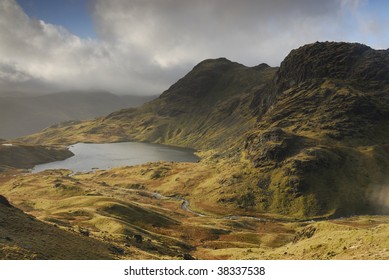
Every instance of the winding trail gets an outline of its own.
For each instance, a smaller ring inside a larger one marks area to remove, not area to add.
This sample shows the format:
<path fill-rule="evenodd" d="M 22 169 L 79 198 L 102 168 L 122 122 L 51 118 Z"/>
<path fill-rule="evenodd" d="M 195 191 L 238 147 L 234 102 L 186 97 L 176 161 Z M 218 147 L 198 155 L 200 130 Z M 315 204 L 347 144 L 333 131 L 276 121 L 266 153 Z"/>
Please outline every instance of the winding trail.
<path fill-rule="evenodd" d="M 157 199 L 166 200 L 172 200 L 181 201 L 181 209 L 182 209 L 190 213 L 200 217 L 209 217 L 228 220 L 235 220 L 248 219 L 260 222 L 284 222 L 287 220 L 277 219 L 273 219 L 261 218 L 253 216 L 246 216 L 234 215 L 220 216 L 220 217 L 208 215 L 190 209 L 190 204 L 188 200 L 180 196 L 176 195 L 169 196 L 165 196 L 159 193 L 143 190 L 140 192 L 146 193 Z"/>
<path fill-rule="evenodd" d="M 146 192 L 152 195 L 154 198 L 159 199 L 174 200 L 183 202 L 181 204 L 181 209 L 182 209 L 190 213 L 201 217 L 205 217 L 207 215 L 195 211 L 190 209 L 189 206 L 190 205 L 188 200 L 180 196 L 175 195 L 169 196 L 165 196 L 159 193 L 155 192 L 151 192 L 142 190 L 142 192 Z"/>
<path fill-rule="evenodd" d="M 207 217 L 226 220 L 252 220 L 258 222 L 287 222 L 285 223 L 292 222 L 313 222 L 323 220 L 327 218 L 311 219 L 303 220 L 293 219 L 271 218 L 258 217 L 254 216 L 236 215 L 231 215 L 221 216 L 205 214 L 191 209 L 189 200 L 177 194 L 173 195 L 165 196 L 160 193 L 147 190 L 143 189 L 142 190 L 136 189 L 124 189 L 119 187 L 119 189 L 132 192 L 136 192 L 139 195 L 146 195 L 153 198 L 160 200 L 172 200 L 181 202 L 181 209 L 196 216 L 201 217 Z M 75 174 L 68 174 L 67 177 L 71 178 Z"/>
<path fill-rule="evenodd" d="M 293 219 L 271 218 L 261 218 L 254 216 L 231 215 L 222 216 L 218 217 L 218 216 L 207 215 L 190 209 L 190 204 L 188 200 L 178 195 L 165 196 L 159 193 L 143 190 L 140 192 L 146 193 L 157 199 L 182 201 L 180 208 L 190 213 L 200 217 L 210 217 L 219 219 L 230 220 L 241 220 L 246 219 L 253 220 L 259 222 L 313 222 L 323 220 L 326 218 L 311 219 L 303 220 Z"/>

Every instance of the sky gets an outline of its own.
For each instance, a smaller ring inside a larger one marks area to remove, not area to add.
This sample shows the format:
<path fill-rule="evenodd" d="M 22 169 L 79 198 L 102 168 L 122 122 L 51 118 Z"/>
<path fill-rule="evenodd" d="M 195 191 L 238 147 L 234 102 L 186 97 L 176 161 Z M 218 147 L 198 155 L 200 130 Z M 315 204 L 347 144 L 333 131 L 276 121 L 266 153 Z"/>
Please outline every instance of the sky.
<path fill-rule="evenodd" d="M 152 95 L 161 93 L 204 59 L 224 57 L 251 67 L 264 62 L 277 67 L 291 50 L 316 41 L 342 41 L 363 43 L 375 49 L 389 49 L 389 1 L 379 0 L 296 0 L 292 1 L 282 0 L 96 0 L 0 0 L 0 91 L 51 92 L 69 90 L 105 90 L 118 94 L 135 94 Z"/>

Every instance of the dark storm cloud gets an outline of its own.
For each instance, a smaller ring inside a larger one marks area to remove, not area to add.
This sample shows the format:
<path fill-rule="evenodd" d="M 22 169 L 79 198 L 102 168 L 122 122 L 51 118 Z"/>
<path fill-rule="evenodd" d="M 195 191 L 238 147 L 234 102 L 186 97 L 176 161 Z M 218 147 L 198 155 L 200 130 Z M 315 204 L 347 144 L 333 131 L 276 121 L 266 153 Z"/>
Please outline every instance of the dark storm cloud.
<path fill-rule="evenodd" d="M 363 28 L 373 26 L 376 22 L 370 18 L 368 24 L 360 14 L 361 1 L 345 0 L 312 1 L 304 0 L 287 1 L 277 0 L 262 1 L 246 0 L 239 1 L 225 0 L 194 0 L 190 1 L 176 0 L 113 0 L 109 1 L 97 0 L 90 2 L 98 36 L 96 40 L 78 38 L 62 27 L 29 18 L 20 8 L 14 0 L 2 0 L 0 4 L 0 58 L 1 72 L 0 87 L 7 79 L 17 83 L 18 77 L 25 84 L 30 80 L 39 80 L 51 86 L 62 88 L 71 86 L 82 89 L 98 88 L 120 93 L 135 93 L 152 94 L 161 92 L 183 75 L 192 67 L 203 59 L 223 56 L 248 65 L 254 65 L 264 62 L 277 66 L 291 49 L 310 42 L 328 40 L 355 41 Z M 13 66 L 11 71 L 6 65 Z"/>

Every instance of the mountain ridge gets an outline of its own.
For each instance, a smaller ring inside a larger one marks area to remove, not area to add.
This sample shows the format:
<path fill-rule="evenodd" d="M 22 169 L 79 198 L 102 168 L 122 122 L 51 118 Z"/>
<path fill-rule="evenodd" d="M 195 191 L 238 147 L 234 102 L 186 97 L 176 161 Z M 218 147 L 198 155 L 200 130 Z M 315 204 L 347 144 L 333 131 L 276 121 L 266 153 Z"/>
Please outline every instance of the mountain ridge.
<path fill-rule="evenodd" d="M 388 50 L 377 51 L 361 44 L 329 42 L 316 42 L 291 51 L 278 68 L 265 65 L 247 67 L 224 58 L 205 60 L 154 100 L 139 108 L 121 110 L 94 121 L 54 127 L 23 139 L 28 142 L 52 144 L 82 142 L 147 141 L 200 149 L 204 155 L 203 162 L 217 166 L 226 171 L 227 178 L 213 184 L 213 203 L 260 213 L 272 213 L 303 218 L 330 217 L 368 213 L 388 213 L 389 204 L 376 202 L 377 193 L 386 192 L 386 168 L 389 164 L 388 142 L 389 128 L 388 66 L 389 62 Z M 224 189 L 225 180 L 233 182 L 234 189 Z M 227 174 L 228 168 L 241 171 L 229 178 Z"/>
<path fill-rule="evenodd" d="M 261 175 L 258 184 L 261 188 L 260 192 L 272 211 L 290 213 L 301 211 L 303 215 L 320 215 L 327 214 L 336 216 L 378 211 L 372 199 L 366 192 L 372 192 L 371 185 L 380 185 L 385 189 L 385 172 L 372 172 L 388 162 L 387 146 L 389 117 L 388 87 L 389 61 L 388 51 L 375 51 L 366 46 L 359 44 L 324 42 L 304 46 L 292 51 L 284 60 L 271 84 L 257 95 L 250 107 L 255 110 L 258 122 L 256 128 L 246 140 L 246 151 Z M 383 213 L 388 211 L 388 206 L 381 205 Z M 376 176 L 369 178 L 372 173 Z"/>
<path fill-rule="evenodd" d="M 259 88 L 263 87 L 273 75 L 276 69 L 270 67 L 252 68 L 224 59 L 206 60 L 196 66 L 185 76 L 154 100 L 147 103 L 143 106 L 138 108 L 124 109 L 110 114 L 86 125 L 80 125 L 72 128 L 77 132 L 80 141 L 141 141 L 171 144 L 196 148 L 200 148 L 209 146 L 216 147 L 231 134 L 239 135 L 254 123 L 253 115 L 245 110 Z M 67 142 L 68 136 L 64 133 L 57 140 L 46 134 L 55 135 L 55 131 L 50 129 L 32 137 L 26 136 L 24 140 L 34 143 L 50 141 L 57 144 Z M 74 133 L 68 138 L 73 139 Z M 64 129 L 60 126 L 59 130 Z"/>

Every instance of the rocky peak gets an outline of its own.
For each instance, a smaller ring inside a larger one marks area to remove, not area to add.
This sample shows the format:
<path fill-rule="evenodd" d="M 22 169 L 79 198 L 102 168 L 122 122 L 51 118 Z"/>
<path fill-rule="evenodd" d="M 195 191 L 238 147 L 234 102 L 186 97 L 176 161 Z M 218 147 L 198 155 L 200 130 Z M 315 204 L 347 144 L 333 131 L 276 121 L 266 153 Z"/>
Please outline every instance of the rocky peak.
<path fill-rule="evenodd" d="M 222 68 L 227 69 L 228 69 L 235 66 L 240 66 L 242 65 L 236 62 L 233 62 L 224 57 L 219 57 L 221 58 L 211 59 L 207 59 L 202 61 L 196 65 L 193 69 L 194 70 L 198 70 L 203 71 L 209 69 L 213 70 Z"/>
<path fill-rule="evenodd" d="M 225 58 L 219 58 L 215 59 L 208 59 L 201 62 L 194 67 L 191 71 L 162 94 L 160 98 L 184 97 L 183 96 L 194 98 L 202 98 L 212 91 L 216 84 L 230 73 L 240 68 L 247 68 L 246 66 L 229 60 Z"/>
<path fill-rule="evenodd" d="M 296 87 L 300 87 L 304 84 L 306 85 L 302 87 L 316 86 L 326 80 L 330 80 L 337 81 L 363 91 L 383 91 L 389 84 L 389 50 L 374 50 L 367 46 L 357 43 L 331 42 L 316 42 L 291 51 L 281 64 L 274 79 L 263 89 L 258 92 L 250 107 L 257 116 L 261 116 L 273 105 L 277 97 L 285 91 Z"/>
<path fill-rule="evenodd" d="M 258 65 L 251 68 L 258 71 L 262 71 L 271 67 L 269 65 L 265 63 L 262 63 Z"/>
<path fill-rule="evenodd" d="M 331 42 L 318 42 L 306 45 L 291 51 L 281 64 L 279 71 L 275 79 L 278 84 L 278 90 L 284 90 L 288 88 L 313 79 L 333 79 L 348 80 L 358 85 L 369 86 L 369 84 L 379 81 L 387 83 L 389 78 L 388 73 L 388 67 L 389 55 L 388 51 L 380 51 L 374 50 L 367 46 L 357 43 Z"/>

